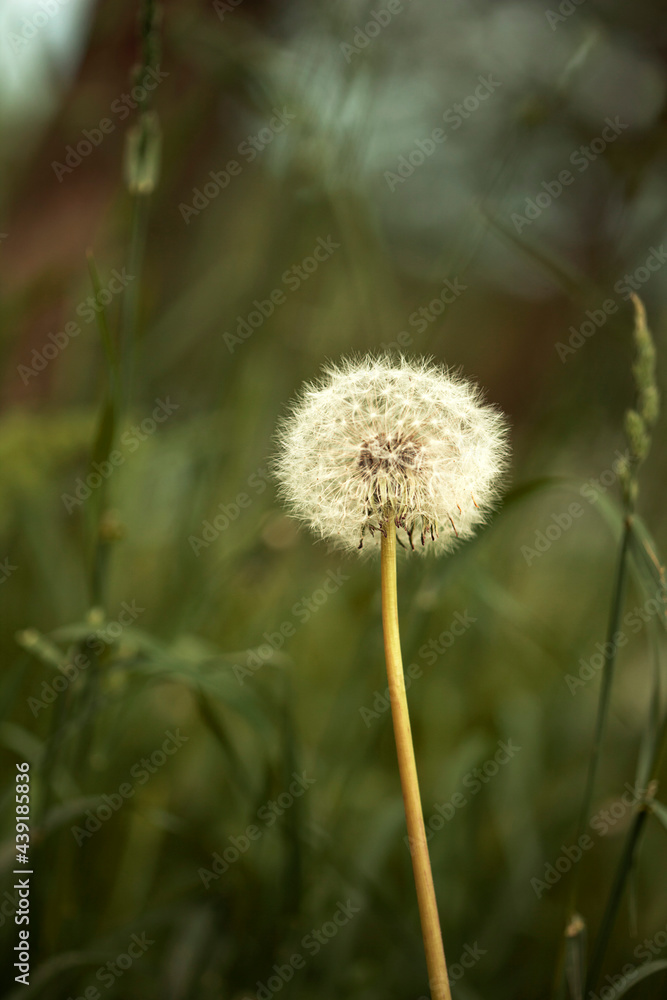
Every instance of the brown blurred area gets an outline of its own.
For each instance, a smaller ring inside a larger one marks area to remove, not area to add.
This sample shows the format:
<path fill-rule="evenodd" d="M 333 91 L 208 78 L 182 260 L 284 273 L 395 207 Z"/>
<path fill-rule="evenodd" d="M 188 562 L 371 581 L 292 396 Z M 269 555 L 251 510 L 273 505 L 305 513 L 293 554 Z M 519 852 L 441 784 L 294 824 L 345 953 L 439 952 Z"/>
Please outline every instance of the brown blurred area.
<path fill-rule="evenodd" d="M 438 256 L 450 268 L 462 255 L 475 272 L 479 251 L 511 259 L 511 277 L 503 289 L 496 275 L 490 284 L 483 268 L 472 295 L 430 328 L 423 346 L 471 369 L 518 422 L 532 421 L 542 391 L 566 391 L 554 347 L 585 302 L 614 275 L 623 258 L 610 233 L 610 222 L 632 211 L 636 198 L 666 155 L 665 95 L 649 129 L 637 130 L 608 152 L 604 175 L 579 204 L 581 243 L 563 259 L 573 268 L 577 305 L 543 264 L 553 256 L 528 228 L 524 249 L 488 234 L 481 243 L 460 227 L 433 240 L 432 227 L 423 226 L 423 190 L 415 204 L 423 233 L 411 231 L 418 244 L 412 252 L 402 236 L 403 221 L 378 216 L 376 192 L 383 180 L 377 168 L 372 175 L 369 199 L 359 192 L 352 200 L 352 214 L 374 253 L 398 269 L 404 313 L 428 294 L 428 281 L 418 275 L 429 242 L 439 247 L 425 271 L 431 271 Z M 49 333 L 67 321 L 72 286 L 84 269 L 86 250 L 122 263 L 128 238 L 129 199 L 122 184 L 123 147 L 131 116 L 71 173 L 56 181 L 52 163 L 65 158 L 65 148 L 98 122 L 113 100 L 128 90 L 139 53 L 135 7 L 100 3 L 90 10 L 91 23 L 75 73 L 59 93 L 56 112 L 29 137 L 18 133 L 5 154 L 5 227 L 10 234 L 3 252 L 8 361 L 2 395 L 7 404 L 48 399 L 53 371 L 25 386 L 11 373 Z M 207 164 L 228 160 L 238 140 L 239 114 L 265 104 L 266 64 L 307 30 L 317 45 L 327 30 L 337 30 L 345 13 L 354 23 L 363 21 L 364 5 L 349 4 L 335 15 L 297 4 L 279 5 L 246 1 L 220 18 L 211 4 L 176 2 L 162 5 L 161 61 L 170 76 L 154 95 L 164 135 L 163 175 L 151 208 L 146 321 L 152 320 L 177 284 L 193 230 L 184 230 L 174 207 L 206 176 Z M 581 142 L 594 133 L 562 81 L 573 72 L 563 56 L 560 75 L 538 81 L 522 68 L 516 75 L 522 82 L 503 109 L 505 135 L 493 158 L 477 165 L 477 197 L 468 204 L 468 231 L 480 225 L 474 210 L 480 206 L 493 219 L 495 194 L 536 143 L 553 144 L 564 130 Z M 580 13 L 608 39 L 619 35 L 634 53 L 646 52 L 665 71 L 665 36 L 656 29 L 651 4 L 640 5 L 631 18 L 623 5 L 587 6 Z M 281 224 L 299 230 L 303 183 L 293 172 L 282 184 Z M 409 66 L 398 27 L 391 39 L 380 38 L 385 66 L 368 51 L 368 62 L 380 86 L 392 61 Z M 545 51 L 570 30 L 571 62 L 586 60 L 590 41 L 576 39 L 572 22 L 544 32 Z M 365 331 L 366 344 L 389 342 L 402 323 L 377 314 L 378 331 Z M 566 375 L 582 384 L 606 358 L 596 342 L 588 352 L 597 359 L 590 369 Z M 499 18 L 499 8 L 491 4 L 476 11 L 476 25 Z M 267 236 L 277 221 L 261 188 L 252 195 L 264 200 Z M 221 215 L 220 241 L 234 239 L 233 225 Z M 475 355 L 469 351 L 467 329 L 480 332 Z M 414 259 L 407 272 L 399 258 L 407 253 Z M 412 45 L 429 21 L 427 9 Z M 521 4 L 513 4 L 514 22 L 519 22 Z M 302 155 L 298 147 L 291 151 L 293 165 Z M 619 331 L 631 320 L 625 309 Z M 364 54 L 360 52 L 350 68 L 356 70 Z M 621 351 L 621 332 L 611 343 Z M 352 284 L 365 279 L 351 273 Z M 465 33 L 465 17 L 456 29 Z M 416 118 L 412 133 L 420 134 Z"/>

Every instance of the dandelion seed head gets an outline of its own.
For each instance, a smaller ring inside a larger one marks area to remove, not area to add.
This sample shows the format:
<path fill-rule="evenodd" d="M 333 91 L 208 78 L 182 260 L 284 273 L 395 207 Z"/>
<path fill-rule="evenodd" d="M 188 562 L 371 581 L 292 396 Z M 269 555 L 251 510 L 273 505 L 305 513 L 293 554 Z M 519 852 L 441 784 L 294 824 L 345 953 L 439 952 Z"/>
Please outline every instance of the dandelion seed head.
<path fill-rule="evenodd" d="M 292 514 L 307 523 L 315 535 L 345 550 L 378 551 L 383 525 L 394 522 L 403 545 L 421 551 L 446 552 L 460 540 L 470 537 L 485 520 L 499 495 L 499 486 L 508 461 L 507 426 L 503 415 L 483 402 L 478 388 L 429 359 L 368 355 L 325 366 L 321 380 L 306 384 L 279 428 L 279 451 L 273 466 L 283 497 Z"/>

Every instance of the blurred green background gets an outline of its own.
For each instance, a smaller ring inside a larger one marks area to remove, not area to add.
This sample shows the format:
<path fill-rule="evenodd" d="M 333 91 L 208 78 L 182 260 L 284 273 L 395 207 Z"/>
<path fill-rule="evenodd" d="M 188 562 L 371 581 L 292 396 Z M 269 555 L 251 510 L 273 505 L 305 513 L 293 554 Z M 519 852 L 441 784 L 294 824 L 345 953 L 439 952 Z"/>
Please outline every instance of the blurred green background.
<path fill-rule="evenodd" d="M 1 932 L 5 996 L 265 1000 L 269 996 L 417 1000 L 428 992 L 384 676 L 377 563 L 329 554 L 283 515 L 268 471 L 275 424 L 302 381 L 346 352 L 390 349 L 434 356 L 478 382 L 512 422 L 513 465 L 507 500 L 478 538 L 444 560 L 401 559 L 399 589 L 405 664 L 415 664 L 409 697 L 446 952 L 460 1000 L 581 996 L 573 955 L 597 934 L 636 809 L 622 800 L 641 763 L 642 735 L 656 732 L 661 611 L 627 632 L 615 675 L 585 856 L 551 886 L 536 883 L 575 843 L 600 685 L 596 643 L 604 643 L 622 520 L 616 461 L 625 448 L 623 413 L 634 403 L 631 286 L 645 302 L 663 377 L 666 287 L 667 37 L 661 4 L 479 2 L 242 2 L 136 4 L 7 0 L 0 11 L 2 410 L 0 417 L 1 754 L 3 777 Z M 615 996 L 608 983 L 667 955 L 666 829 L 650 814 L 617 910 L 595 997 Z M 31 985 L 15 983 L 14 778 L 19 760 L 32 765 Z M 666 539 L 664 423 L 660 420 L 642 477 L 638 509 L 661 548 Z M 576 936 L 567 986 L 558 972 L 575 873 L 586 932 Z M 667 978 L 660 972 L 632 986 L 636 998 L 663 996 Z M 633 576 L 624 613 L 645 605 L 648 596 Z M 458 614 L 470 623 L 454 641 L 447 634 Z M 521 749 L 498 765 L 498 740 Z M 591 680 L 572 687 L 583 661 Z"/>

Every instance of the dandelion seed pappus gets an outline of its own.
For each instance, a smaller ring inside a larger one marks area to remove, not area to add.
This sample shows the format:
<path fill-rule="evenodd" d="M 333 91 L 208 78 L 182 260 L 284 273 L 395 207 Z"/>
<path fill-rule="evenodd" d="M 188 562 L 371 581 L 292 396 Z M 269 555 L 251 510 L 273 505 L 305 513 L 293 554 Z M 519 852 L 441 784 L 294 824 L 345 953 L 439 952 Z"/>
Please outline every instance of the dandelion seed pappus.
<path fill-rule="evenodd" d="M 320 382 L 307 385 L 280 429 L 281 451 L 274 468 L 293 515 L 304 519 L 318 536 L 348 550 L 377 551 L 387 523 L 394 523 L 403 550 L 444 552 L 472 534 L 496 499 L 498 478 L 505 468 L 505 421 L 495 409 L 482 403 L 478 389 L 428 359 L 396 359 L 384 354 L 328 366 Z"/>

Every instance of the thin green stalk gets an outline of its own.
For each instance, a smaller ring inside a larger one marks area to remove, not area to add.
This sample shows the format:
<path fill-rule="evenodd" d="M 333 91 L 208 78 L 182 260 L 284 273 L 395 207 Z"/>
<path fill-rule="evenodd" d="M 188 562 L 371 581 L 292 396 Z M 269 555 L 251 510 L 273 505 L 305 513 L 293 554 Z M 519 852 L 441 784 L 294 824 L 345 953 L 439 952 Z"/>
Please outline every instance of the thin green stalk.
<path fill-rule="evenodd" d="M 643 303 L 634 293 L 632 297 L 635 314 L 634 337 L 636 353 L 632 368 L 636 392 L 634 408 L 628 409 L 625 415 L 625 429 L 629 450 L 617 466 L 625 513 L 624 529 L 613 595 L 606 649 L 611 650 L 605 657 L 593 745 L 578 829 L 578 839 L 584 834 L 590 812 L 611 690 L 616 653 L 615 637 L 619 629 L 627 584 L 629 554 L 633 541 L 641 556 L 646 556 L 645 545 L 639 543 L 633 517 L 638 497 L 638 471 L 648 455 L 651 443 L 651 432 L 658 418 L 660 407 L 660 395 L 656 379 L 656 354 Z M 633 869 L 636 851 L 640 843 L 652 792 L 650 781 L 645 797 L 633 822 L 626 841 L 593 951 L 593 959 L 588 972 L 586 992 L 594 986 L 599 974 L 628 876 Z M 655 777 L 655 767 L 661 753 L 656 714 L 659 703 L 659 673 L 654 696 L 654 711 L 649 720 L 649 732 L 656 728 L 649 754 L 653 759 L 649 769 Z M 577 867 L 573 880 L 570 908 L 570 920 L 575 918 L 580 875 Z M 649 577 L 657 575 L 656 582 L 660 588 L 664 585 L 664 574 L 654 554 L 649 561 Z M 646 767 L 641 753 L 637 781 Z"/>
<path fill-rule="evenodd" d="M 108 460 L 121 424 L 131 405 L 133 376 L 135 364 L 141 278 L 148 228 L 149 194 L 135 192 L 133 196 L 127 270 L 131 278 L 122 297 L 119 339 L 117 347 L 108 328 L 104 314 L 100 317 L 100 330 L 109 368 L 109 391 L 103 407 L 95 448 L 100 450 L 99 460 Z M 104 603 L 112 543 L 116 536 L 114 526 L 105 522 L 108 485 L 104 480 L 97 501 L 97 515 L 95 521 L 95 537 L 91 571 L 91 598 L 94 606 Z M 91 669 L 86 673 L 81 699 L 83 711 L 75 760 L 80 763 L 87 757 L 94 734 L 95 708 L 99 685 L 99 666 L 97 657 L 92 657 Z M 140 32 L 142 47 L 142 60 L 138 71 L 140 75 L 147 69 L 155 53 L 155 3 L 151 0 L 145 0 L 140 11 Z M 88 260 L 94 287 L 100 283 L 90 254 Z M 148 132 L 144 119 L 139 138 L 146 143 Z"/>
<path fill-rule="evenodd" d="M 631 829 L 625 844 L 597 937 L 588 971 L 585 996 L 589 996 L 589 991 L 593 990 L 598 979 L 624 890 L 627 876 L 632 867 L 635 851 L 640 842 L 642 834 L 649 812 L 649 807 L 644 803 L 634 817 Z"/>
<path fill-rule="evenodd" d="M 577 843 L 585 832 L 590 814 L 609 705 L 617 650 L 614 637 L 619 630 L 626 595 L 628 571 L 628 553 L 632 527 L 632 517 L 628 515 L 625 520 L 614 585 L 605 649 L 605 663 L 603 669 L 592 748 L 588 768 L 583 800 L 577 828 Z M 577 912 L 578 893 L 580 878 L 580 869 L 576 868 L 573 879 L 569 915 L 571 921 Z"/>
<path fill-rule="evenodd" d="M 96 318 L 107 362 L 110 394 L 117 411 L 119 407 L 119 400 L 118 396 L 119 388 L 118 355 L 117 346 L 110 330 L 104 305 L 100 305 L 96 313 Z M 98 303 L 102 303 L 102 286 L 93 253 L 89 250 L 86 255 L 93 292 Z"/>
<path fill-rule="evenodd" d="M 396 532 L 392 517 L 384 524 L 381 548 L 382 613 L 386 662 L 394 730 L 407 827 L 420 915 L 432 1000 L 451 1000 L 451 996 L 424 823 L 407 701 L 401 652 L 398 618 L 396 560 Z"/>
<path fill-rule="evenodd" d="M 127 271 L 133 278 L 125 290 L 122 303 L 120 344 L 121 352 L 122 410 L 126 413 L 131 403 L 135 363 L 139 308 L 139 295 L 147 235 L 149 208 L 149 196 L 142 194 L 134 195 Z"/>
<path fill-rule="evenodd" d="M 113 449 L 118 430 L 120 407 L 120 387 L 118 349 L 109 327 L 105 309 L 103 305 L 97 310 L 97 323 L 106 359 L 108 384 L 91 453 L 91 465 L 96 462 L 106 462 Z M 108 480 L 104 478 L 89 506 L 89 514 L 92 531 L 92 551 L 90 579 L 91 606 L 101 606 L 104 602 L 109 556 L 110 539 L 104 528 L 104 517 L 107 505 L 109 487 Z M 97 303 L 101 302 L 102 287 L 93 254 L 89 249 L 87 258 L 92 287 Z"/>
<path fill-rule="evenodd" d="M 157 181 L 159 157 L 158 153 L 159 143 L 156 122 L 151 120 L 149 109 L 151 94 L 146 90 L 146 96 L 139 104 L 139 114 L 133 140 L 126 150 L 126 167 L 128 186 L 133 195 L 131 230 L 127 267 L 132 280 L 126 288 L 122 303 L 120 336 L 122 399 L 125 413 L 130 404 L 135 363 L 141 281 L 147 233 L 150 196 Z M 159 7 L 155 0 L 143 0 L 139 12 L 139 30 L 141 45 L 141 60 L 136 70 L 134 83 L 140 84 L 145 72 L 159 61 L 159 37 L 158 33 Z"/>
<path fill-rule="evenodd" d="M 592 958 L 587 979 L 587 990 L 593 990 L 597 982 L 624 891 L 626 881 L 635 863 L 635 856 L 640 846 L 645 826 L 658 785 L 658 779 L 664 754 L 667 747 L 667 712 L 658 726 L 646 778 L 646 787 L 643 791 L 644 799 L 634 817 L 624 845 L 598 934 L 594 945 Z"/>

